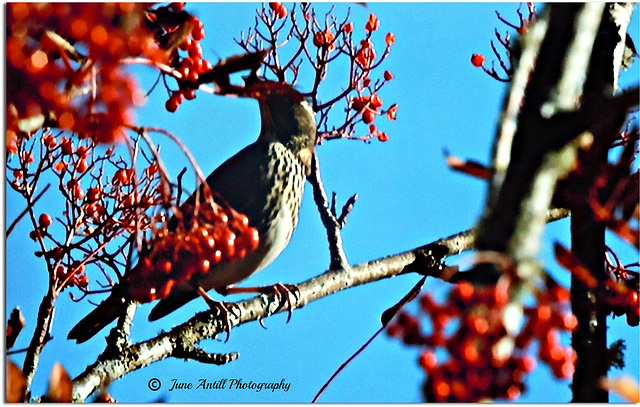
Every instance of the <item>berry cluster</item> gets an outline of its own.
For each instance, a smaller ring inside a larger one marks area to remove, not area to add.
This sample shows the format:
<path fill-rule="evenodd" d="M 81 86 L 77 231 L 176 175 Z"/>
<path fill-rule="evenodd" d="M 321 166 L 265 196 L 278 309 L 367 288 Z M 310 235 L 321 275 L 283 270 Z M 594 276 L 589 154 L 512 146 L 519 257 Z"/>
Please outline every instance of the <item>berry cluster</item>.
<path fill-rule="evenodd" d="M 370 135 L 383 142 L 388 140 L 388 136 L 384 132 L 377 131 L 376 126 L 372 124 L 374 121 L 377 115 L 386 114 L 388 120 L 392 121 L 396 119 L 397 104 L 394 104 L 385 111 L 381 109 L 383 105 L 383 101 L 377 93 L 374 93 L 369 96 L 358 96 L 352 99 L 350 105 L 351 109 L 355 111 L 362 116 L 362 120 L 365 124 L 369 124 L 369 131 Z"/>
<path fill-rule="evenodd" d="M 513 57 L 514 53 L 512 47 L 513 45 L 508 32 L 504 37 L 499 34 L 498 30 L 495 30 L 496 41 L 503 47 L 508 60 L 505 60 L 503 56 L 499 53 L 492 39 L 491 43 L 491 47 L 494 54 L 497 59 L 504 76 L 498 73 L 492 63 L 491 68 L 485 67 L 485 55 L 474 53 L 471 57 L 470 61 L 473 66 L 481 69 L 490 76 L 501 82 L 509 82 L 513 73 L 513 68 L 514 64 Z M 528 17 L 525 18 L 520 10 L 522 2 L 516 11 L 519 19 L 519 24 L 513 24 L 505 19 L 496 11 L 497 19 L 509 27 L 516 30 L 519 35 L 526 35 L 529 29 L 536 20 L 536 14 L 534 4 L 530 2 L 526 3 L 528 13 Z"/>
<path fill-rule="evenodd" d="M 323 31 L 319 31 L 314 34 L 313 41 L 313 45 L 319 48 L 326 49 L 329 53 L 335 49 L 334 41 L 335 43 L 335 37 L 330 27 Z"/>
<path fill-rule="evenodd" d="M 196 96 L 196 90 L 200 87 L 199 77 L 212 69 L 212 64 L 203 58 L 203 50 L 200 42 L 205 38 L 204 24 L 198 18 L 184 11 L 184 3 L 172 3 L 168 6 L 163 6 L 149 12 L 147 23 L 153 31 L 156 39 L 170 53 L 170 66 L 174 69 L 173 74 L 180 89 L 171 92 L 169 99 L 165 102 L 165 108 L 170 112 L 175 112 L 181 103 L 185 100 L 193 100 Z"/>
<path fill-rule="evenodd" d="M 44 123 L 53 127 L 76 132 L 82 137 L 88 136 L 99 142 L 109 142 L 121 138 L 123 127 L 130 124 L 133 106 L 140 101 L 136 83 L 123 69 L 121 61 L 129 57 L 143 56 L 155 61 L 163 61 L 163 53 L 158 49 L 151 32 L 141 23 L 145 5 L 130 3 L 83 3 L 79 4 L 59 3 L 12 3 L 7 6 L 7 96 L 7 147 L 11 148 L 19 131 L 28 132 L 36 129 Z"/>
<path fill-rule="evenodd" d="M 371 73 L 382 64 L 390 52 L 391 47 L 395 42 L 395 34 L 387 33 L 384 37 L 384 51 L 379 46 L 376 51 L 375 38 L 381 26 L 380 20 L 373 12 L 363 24 L 364 36 L 356 41 L 354 23 L 347 20 L 339 24 L 330 11 L 323 20 L 317 17 L 315 12 L 309 4 L 303 3 L 294 5 L 289 12 L 281 3 L 269 3 L 269 7 L 264 7 L 258 10 L 255 27 L 249 30 L 238 43 L 247 53 L 265 50 L 263 65 L 270 72 L 281 82 L 295 83 L 303 69 L 310 69 L 315 79 L 309 95 L 312 100 L 312 105 L 318 116 L 318 129 L 320 140 L 343 138 L 361 140 L 367 142 L 373 137 L 381 141 L 387 141 L 389 136 L 372 125 L 376 116 L 386 114 L 389 120 L 395 120 L 397 105 L 393 105 L 387 110 L 381 110 L 381 101 L 379 92 L 383 86 L 394 78 L 391 72 L 385 71 L 381 79 L 372 78 Z M 343 57 L 348 58 L 351 69 L 348 82 L 336 96 L 318 99 L 320 85 L 326 77 L 328 71 L 337 59 Z M 329 111 L 340 102 L 346 102 L 346 115 L 337 126 L 328 124 L 334 119 Z M 366 135 L 354 136 L 357 125 L 361 123 L 368 125 L 369 130 Z M 285 45 L 292 50 L 285 54 L 283 50 Z M 278 21 L 288 16 L 288 21 Z M 312 54 L 310 46 L 317 51 Z M 265 43 L 270 46 L 266 51 Z M 300 13 L 303 18 L 296 18 Z"/>
<path fill-rule="evenodd" d="M 607 247 L 605 262 L 609 276 L 605 280 L 598 282 L 587 268 L 582 265 L 577 257 L 569 250 L 560 244 L 555 242 L 554 249 L 556 259 L 560 265 L 570 271 L 573 276 L 580 280 L 588 287 L 597 288 L 598 304 L 616 316 L 626 315 L 627 323 L 631 326 L 637 326 L 640 322 L 640 307 L 639 300 L 640 282 L 639 273 L 629 269 L 634 266 L 638 268 L 638 263 L 623 266 L 615 253 Z"/>
<path fill-rule="evenodd" d="M 524 324 L 517 323 L 519 316 L 510 300 L 513 283 L 510 277 L 504 275 L 495 286 L 476 287 L 467 282 L 460 283 L 451 289 L 447 300 L 441 304 L 437 302 L 427 293 L 420 297 L 421 314 L 429 317 L 431 329 L 429 334 L 423 333 L 420 317 L 402 311 L 395 322 L 388 326 L 387 331 L 391 336 L 401 339 L 405 344 L 426 347 L 418 359 L 420 365 L 428 376 L 424 389 L 427 401 L 442 401 L 473 402 L 501 398 L 515 400 L 525 389 L 524 378 L 536 365 L 534 358 L 528 354 L 528 349 L 534 339 L 540 342 L 538 357 L 550 366 L 556 377 L 566 379 L 572 377 L 576 355 L 572 349 L 563 347 L 559 342 L 559 331 L 572 331 L 577 324 L 574 316 L 567 311 L 569 304 L 569 294 L 567 290 L 555 284 L 536 293 L 537 304 L 524 308 Z M 438 347 L 450 356 L 446 359 L 436 357 Z"/>
<path fill-rule="evenodd" d="M 287 17 L 288 11 L 287 9 L 282 3 L 278 2 L 270 2 L 269 5 L 270 8 L 278 19 L 283 19 Z"/>
<path fill-rule="evenodd" d="M 190 227 L 184 224 L 173 231 L 166 230 L 155 233 L 151 240 L 147 242 L 138 266 L 126 277 L 133 300 L 143 303 L 165 298 L 175 285 L 195 279 L 200 279 L 210 271 L 214 266 L 222 261 L 242 259 L 248 251 L 256 249 L 259 242 L 258 230 L 249 226 L 248 218 L 230 209 L 214 209 L 207 205 L 201 204 L 198 210 L 198 220 L 186 223 L 192 223 Z"/>
<path fill-rule="evenodd" d="M 29 197 L 37 188 L 37 182 L 45 172 L 51 171 L 57 178 L 60 191 L 66 202 L 65 211 L 56 219 L 60 225 L 54 225 L 53 217 L 45 212 L 34 218 L 34 228 L 29 234 L 30 238 L 39 243 L 40 249 L 34 254 L 46 260 L 54 279 L 56 291 L 75 285 L 85 293 L 90 279 L 84 274 L 85 266 L 101 263 L 113 265 L 114 259 L 102 249 L 116 237 L 125 233 L 143 232 L 151 226 L 151 219 L 145 211 L 150 208 L 155 209 L 162 200 L 158 188 L 158 165 L 151 161 L 137 178 L 134 169 L 126 166 L 122 159 L 115 156 L 113 147 L 99 153 L 95 151 L 96 145 L 93 139 L 75 140 L 43 130 L 40 137 L 29 137 L 29 133 L 19 133 L 15 143 L 16 151 L 8 156 L 7 169 L 14 174 L 14 180 L 8 184 L 17 192 L 32 201 L 34 197 Z M 121 249 L 116 242 L 112 247 L 117 256 Z M 35 158 L 39 159 L 36 168 L 31 164 L 35 162 Z M 34 157 L 39 150 L 39 157 Z"/>

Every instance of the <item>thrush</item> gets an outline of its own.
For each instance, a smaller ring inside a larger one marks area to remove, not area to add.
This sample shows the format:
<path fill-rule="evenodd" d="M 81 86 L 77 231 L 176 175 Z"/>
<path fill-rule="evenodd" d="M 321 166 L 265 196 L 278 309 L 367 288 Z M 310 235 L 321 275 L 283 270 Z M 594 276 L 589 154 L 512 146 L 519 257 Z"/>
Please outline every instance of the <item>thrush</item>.
<path fill-rule="evenodd" d="M 150 313 L 149 320 L 154 321 L 170 313 L 199 296 L 199 292 L 213 289 L 221 291 L 245 279 L 273 262 L 288 244 L 298 221 L 298 216 L 306 179 L 311 170 L 311 161 L 316 139 L 316 126 L 313 110 L 302 94 L 288 84 L 263 80 L 257 80 L 247 86 L 247 96 L 258 99 L 261 119 L 261 130 L 257 140 L 227 160 L 207 177 L 206 182 L 213 193 L 235 210 L 247 216 L 250 225 L 258 230 L 259 244 L 242 258 L 218 263 L 207 272 L 173 286 L 167 297 L 160 300 Z M 86 341 L 121 315 L 130 297 L 131 288 L 126 282 L 115 286 L 110 296 L 85 317 L 69 332 L 68 339 L 74 339 L 79 343 Z M 195 193 L 182 206 L 183 211 L 194 207 Z M 170 221 L 170 229 L 175 229 L 176 217 Z"/>

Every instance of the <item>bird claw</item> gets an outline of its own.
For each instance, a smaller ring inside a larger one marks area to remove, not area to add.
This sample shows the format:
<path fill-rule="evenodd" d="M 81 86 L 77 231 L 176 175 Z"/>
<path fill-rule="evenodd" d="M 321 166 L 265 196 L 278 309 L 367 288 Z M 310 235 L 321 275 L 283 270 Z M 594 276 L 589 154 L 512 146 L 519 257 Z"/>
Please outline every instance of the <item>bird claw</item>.
<path fill-rule="evenodd" d="M 289 323 L 291 319 L 293 309 L 295 309 L 300 298 L 300 292 L 297 286 L 293 285 L 285 284 L 281 283 L 277 283 L 272 286 L 267 286 L 262 288 L 261 292 L 264 294 L 274 294 L 279 300 L 279 305 L 275 312 L 281 310 L 285 305 L 288 311 L 287 323 Z M 291 295 L 295 300 L 296 304 L 294 305 L 291 299 Z"/>
<path fill-rule="evenodd" d="M 231 324 L 231 320 L 229 314 L 233 314 L 234 317 L 239 318 L 240 316 L 240 307 L 236 303 L 228 302 L 222 302 L 216 301 L 209 296 L 200 286 L 198 290 L 199 295 L 205 300 L 210 309 L 217 311 L 217 316 L 221 319 L 223 332 L 227 333 L 224 343 L 228 342 L 230 335 Z M 237 309 L 237 313 L 235 312 Z"/>

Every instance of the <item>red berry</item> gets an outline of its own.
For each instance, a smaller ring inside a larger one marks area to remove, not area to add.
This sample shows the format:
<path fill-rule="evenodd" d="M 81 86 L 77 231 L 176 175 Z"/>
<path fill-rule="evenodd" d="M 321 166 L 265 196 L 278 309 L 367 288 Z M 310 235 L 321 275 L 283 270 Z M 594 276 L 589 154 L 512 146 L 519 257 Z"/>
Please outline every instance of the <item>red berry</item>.
<path fill-rule="evenodd" d="M 374 13 L 370 14 L 369 18 L 366 24 L 365 25 L 365 30 L 369 32 L 372 32 L 378 29 L 380 25 L 380 22 Z"/>
<path fill-rule="evenodd" d="M 99 199 L 101 195 L 100 189 L 98 188 L 89 188 L 87 192 L 87 199 L 89 202 L 93 202 Z"/>
<path fill-rule="evenodd" d="M 388 120 L 392 121 L 395 120 L 396 120 L 396 113 L 398 105 L 397 104 L 393 104 L 387 111 L 386 113 Z"/>
<path fill-rule="evenodd" d="M 382 132 L 378 132 L 378 133 L 377 137 L 380 142 L 384 142 L 388 141 L 389 138 L 387 134 Z"/>
<path fill-rule="evenodd" d="M 81 288 L 85 288 L 88 286 L 89 280 L 87 275 L 85 274 L 84 274 L 77 277 L 77 286 Z"/>
<path fill-rule="evenodd" d="M 41 234 L 40 229 L 34 229 L 36 230 L 32 230 L 29 234 L 29 236 L 32 240 L 37 241 L 41 236 Z"/>
<path fill-rule="evenodd" d="M 196 59 L 197 58 L 202 58 L 202 49 L 200 44 L 196 41 L 192 41 L 191 45 L 188 51 L 188 55 L 192 58 Z"/>
<path fill-rule="evenodd" d="M 199 73 L 209 72 L 208 71 L 212 70 L 213 66 L 212 66 L 211 62 L 207 61 L 208 60 L 203 60 L 203 62 L 201 70 L 200 69 Z"/>
<path fill-rule="evenodd" d="M 419 363 L 422 368 L 428 373 L 431 373 L 437 365 L 437 359 L 434 353 L 429 351 L 425 351 L 420 355 L 419 359 Z"/>
<path fill-rule="evenodd" d="M 348 34 L 352 33 L 353 29 L 353 23 L 350 22 L 346 24 L 343 27 L 344 32 Z"/>
<path fill-rule="evenodd" d="M 485 61 L 485 57 L 481 54 L 473 54 L 471 57 L 471 62 L 473 66 L 477 67 L 481 67 L 484 65 Z"/>
<path fill-rule="evenodd" d="M 270 2 L 269 5 L 270 9 L 274 11 L 276 11 L 283 5 L 279 2 Z"/>
<path fill-rule="evenodd" d="M 13 171 L 14 178 L 17 179 L 22 179 L 23 177 L 23 171 L 19 169 L 17 169 Z"/>
<path fill-rule="evenodd" d="M 73 144 L 70 139 L 64 138 L 63 138 L 61 142 L 61 150 L 64 155 L 71 155 L 73 152 Z"/>
<path fill-rule="evenodd" d="M 181 103 L 179 99 L 173 96 L 171 96 L 167 101 L 165 104 L 165 107 L 167 111 L 172 112 L 172 113 L 176 111 L 180 104 Z"/>
<path fill-rule="evenodd" d="M 395 35 L 392 33 L 388 33 L 385 37 L 385 42 L 388 48 L 389 47 L 395 42 Z"/>
<path fill-rule="evenodd" d="M 52 217 L 49 215 L 45 213 L 46 214 L 41 214 L 38 220 L 39 226 L 43 228 L 43 229 L 47 229 L 52 223 Z"/>
<path fill-rule="evenodd" d="M 199 77 L 199 76 L 195 69 L 192 69 L 187 75 L 185 79 L 192 84 L 197 84 Z M 185 97 L 186 99 L 186 95 L 184 95 Z"/>
<path fill-rule="evenodd" d="M 79 173 L 83 173 L 87 171 L 88 167 L 86 160 L 82 159 L 75 164 L 75 170 Z"/>
<path fill-rule="evenodd" d="M 385 71 L 384 74 L 384 79 L 388 81 L 392 80 L 393 78 L 393 74 L 389 71 Z"/>
<path fill-rule="evenodd" d="M 54 167 L 54 170 L 59 173 L 63 172 L 66 168 L 66 164 L 64 162 L 60 161 L 56 163 Z M 15 176 L 15 173 L 14 174 Z"/>
<path fill-rule="evenodd" d="M 358 96 L 353 99 L 351 103 L 351 108 L 357 111 L 361 111 L 363 109 L 368 105 L 370 97 L 366 96 Z"/>
<path fill-rule="evenodd" d="M 191 32 L 191 36 L 192 36 L 194 40 L 198 41 L 202 40 L 205 36 L 205 32 L 203 24 L 200 20 L 197 20 L 197 22 Z"/>
<path fill-rule="evenodd" d="M 127 170 L 125 169 L 118 169 L 114 175 L 112 181 L 114 185 L 121 184 L 128 184 L 130 180 L 129 174 Z"/>
<path fill-rule="evenodd" d="M 50 149 L 52 149 L 57 145 L 57 141 L 55 137 L 51 134 L 47 134 L 49 135 L 44 136 L 43 141 L 46 147 Z"/>
<path fill-rule="evenodd" d="M 382 100 L 377 93 L 376 93 L 371 96 L 370 105 L 376 109 L 378 109 L 383 105 L 383 101 Z"/>
<path fill-rule="evenodd" d="M 283 19 L 287 16 L 288 12 L 287 8 L 284 5 L 280 4 L 280 6 L 276 11 L 275 9 L 275 14 L 278 19 Z"/>
<path fill-rule="evenodd" d="M 184 51 L 188 51 L 188 50 L 191 46 L 192 41 L 194 41 L 190 38 L 188 37 L 183 40 L 183 41 L 179 46 L 180 49 Z"/>
<path fill-rule="evenodd" d="M 194 89 L 188 89 L 184 90 L 184 96 L 186 100 L 192 100 L 196 97 L 196 93 Z"/>
<path fill-rule="evenodd" d="M 87 157 L 89 153 L 88 148 L 84 146 L 79 146 L 76 151 L 75 154 L 76 154 L 78 158 L 87 158 Z"/>
<path fill-rule="evenodd" d="M 363 120 L 363 121 L 365 124 L 369 124 L 373 122 L 375 118 L 375 112 L 372 110 L 367 108 L 362 114 Z"/>

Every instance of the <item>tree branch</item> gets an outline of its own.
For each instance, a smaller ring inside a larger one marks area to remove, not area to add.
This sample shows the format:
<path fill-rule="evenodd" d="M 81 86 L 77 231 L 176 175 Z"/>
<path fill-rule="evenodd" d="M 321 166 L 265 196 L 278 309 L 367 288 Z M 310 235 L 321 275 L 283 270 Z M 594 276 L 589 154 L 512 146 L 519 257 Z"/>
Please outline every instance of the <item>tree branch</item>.
<path fill-rule="evenodd" d="M 224 324 L 219 318 L 216 311 L 205 311 L 197 314 L 186 322 L 149 340 L 125 347 L 118 353 L 108 357 L 104 355 L 75 379 L 73 393 L 75 402 L 82 402 L 105 383 L 109 383 L 131 372 L 171 356 L 175 356 L 176 348 L 191 349 L 201 340 L 215 338 L 225 330 Z M 409 265 L 410 271 L 420 271 L 415 265 L 429 257 L 431 264 L 441 264 L 445 258 L 473 248 L 475 237 L 475 230 L 467 230 L 416 248 L 397 254 L 343 269 L 330 270 L 298 285 L 298 308 L 339 291 L 406 273 Z M 287 311 L 283 303 L 286 300 L 275 295 L 260 295 L 238 303 L 239 316 L 230 313 L 229 317 L 230 329 L 240 325 L 268 317 L 274 313 Z M 549 222 L 569 216 L 567 210 L 555 210 L 549 212 Z M 439 279 L 440 275 L 429 274 Z"/>
<path fill-rule="evenodd" d="M 330 254 L 330 264 L 329 269 L 335 270 L 348 268 L 349 265 L 343 248 L 340 230 L 344 224 L 348 212 L 353 206 L 356 199 L 352 198 L 345 207 L 347 212 L 343 208 L 343 213 L 338 220 L 331 211 L 327 197 L 321 180 L 319 163 L 317 153 L 314 151 L 312 158 L 311 169 L 311 173 L 309 177 L 309 181 L 312 185 L 314 198 L 323 224 L 327 232 Z M 350 201 L 351 205 L 347 207 Z"/>

